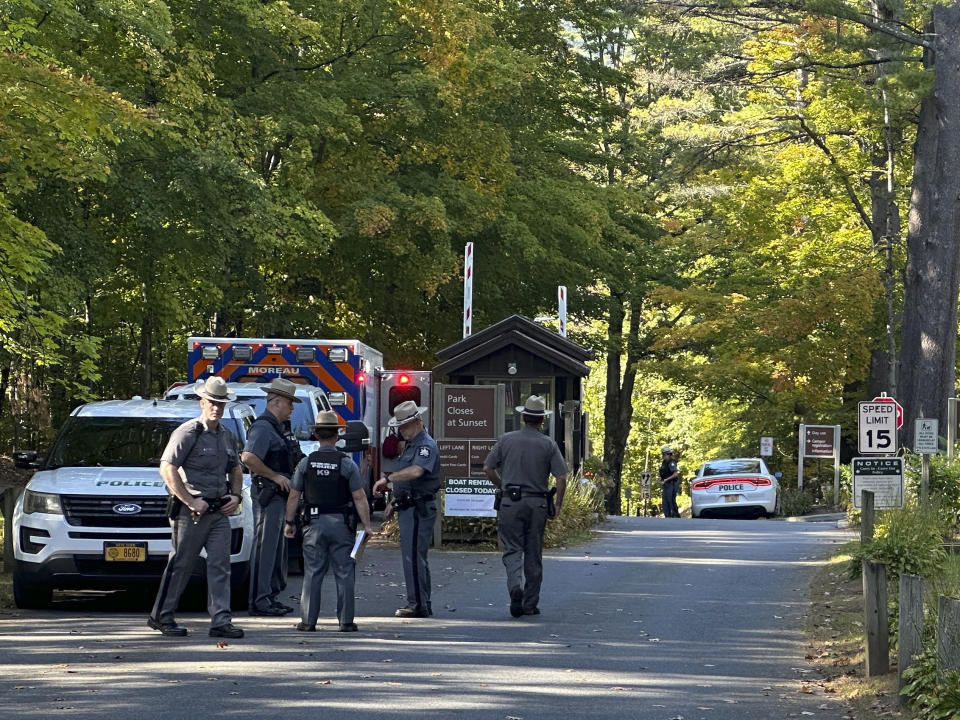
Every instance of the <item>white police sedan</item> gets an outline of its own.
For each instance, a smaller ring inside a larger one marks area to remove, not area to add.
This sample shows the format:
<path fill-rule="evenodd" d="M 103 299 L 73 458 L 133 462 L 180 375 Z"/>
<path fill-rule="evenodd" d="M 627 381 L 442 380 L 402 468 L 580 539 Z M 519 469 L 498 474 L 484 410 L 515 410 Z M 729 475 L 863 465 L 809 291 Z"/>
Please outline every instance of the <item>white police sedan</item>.
<path fill-rule="evenodd" d="M 772 474 L 761 458 L 732 458 L 709 461 L 700 468 L 691 482 L 692 516 L 697 517 L 753 513 L 774 517 L 780 512 L 781 492 L 779 481 L 780 473 Z"/>

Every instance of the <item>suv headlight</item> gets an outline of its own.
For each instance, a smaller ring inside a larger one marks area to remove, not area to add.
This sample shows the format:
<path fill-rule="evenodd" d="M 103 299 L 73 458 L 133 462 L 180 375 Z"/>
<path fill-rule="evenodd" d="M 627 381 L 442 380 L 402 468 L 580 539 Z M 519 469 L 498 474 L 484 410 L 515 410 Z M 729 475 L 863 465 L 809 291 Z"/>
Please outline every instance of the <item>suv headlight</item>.
<path fill-rule="evenodd" d="M 23 513 L 28 514 L 36 512 L 50 514 L 63 514 L 62 508 L 59 495 L 51 493 L 38 492 L 26 490 L 24 494 L 23 505 Z"/>

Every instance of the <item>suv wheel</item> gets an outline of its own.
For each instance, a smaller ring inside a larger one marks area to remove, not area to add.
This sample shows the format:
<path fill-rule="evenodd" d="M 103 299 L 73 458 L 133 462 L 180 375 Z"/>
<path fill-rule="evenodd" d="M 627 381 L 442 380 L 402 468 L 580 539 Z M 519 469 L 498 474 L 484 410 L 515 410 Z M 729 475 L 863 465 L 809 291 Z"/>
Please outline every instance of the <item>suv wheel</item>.
<path fill-rule="evenodd" d="M 32 578 L 15 569 L 13 576 L 13 585 L 14 601 L 18 608 L 25 609 L 41 609 L 49 606 L 52 598 L 52 585 Z"/>

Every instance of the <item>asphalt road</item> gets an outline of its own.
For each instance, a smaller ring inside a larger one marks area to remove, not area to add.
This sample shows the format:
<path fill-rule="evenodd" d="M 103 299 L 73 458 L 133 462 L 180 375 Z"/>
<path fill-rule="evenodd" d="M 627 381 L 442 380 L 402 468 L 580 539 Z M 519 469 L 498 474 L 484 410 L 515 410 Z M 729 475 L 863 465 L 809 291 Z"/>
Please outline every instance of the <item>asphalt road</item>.
<path fill-rule="evenodd" d="M 359 634 L 336 633 L 332 577 L 325 584 L 325 613 L 316 634 L 295 632 L 296 618 L 234 617 L 248 637 L 222 646 L 207 636 L 207 615 L 183 612 L 177 619 L 192 630 L 188 639 L 168 639 L 145 627 L 146 609 L 130 609 L 125 594 L 106 599 L 70 594 L 48 611 L 8 611 L 0 614 L 0 711 L 4 718 L 208 718 L 424 718 L 531 720 L 535 718 L 636 718 L 646 720 L 757 720 L 846 717 L 842 706 L 822 694 L 806 661 L 802 630 L 810 580 L 817 567 L 846 536 L 832 524 L 745 520 L 623 518 L 604 523 L 591 544 L 547 553 L 541 616 L 512 619 L 508 612 L 503 569 L 498 554 L 432 552 L 435 618 L 402 620 L 391 616 L 404 597 L 397 549 L 371 546 L 362 560 L 357 586 Z"/>

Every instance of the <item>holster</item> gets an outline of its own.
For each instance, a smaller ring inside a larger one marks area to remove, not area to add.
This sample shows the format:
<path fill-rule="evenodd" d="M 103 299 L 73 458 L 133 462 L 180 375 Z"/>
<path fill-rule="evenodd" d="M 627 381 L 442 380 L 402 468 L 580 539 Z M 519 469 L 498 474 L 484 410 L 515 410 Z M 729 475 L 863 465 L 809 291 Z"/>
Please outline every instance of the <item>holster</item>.
<path fill-rule="evenodd" d="M 503 494 L 503 490 L 499 488 L 495 490 L 494 497 L 493 510 L 498 511 L 501 505 Z"/>
<path fill-rule="evenodd" d="M 555 501 L 555 496 L 557 492 L 557 488 L 555 486 L 549 490 L 546 495 L 547 507 L 547 514 L 548 518 L 555 518 L 557 513 Z"/>
<path fill-rule="evenodd" d="M 402 491 L 396 492 L 392 501 L 393 507 L 397 510 L 405 510 L 413 506 L 414 502 L 413 498 L 409 491 Z"/>
<path fill-rule="evenodd" d="M 504 487 L 509 497 L 513 501 L 519 501 L 522 497 L 522 487 L 519 485 L 513 484 L 509 484 Z"/>
<path fill-rule="evenodd" d="M 343 510 L 343 518 L 348 528 L 352 533 L 356 532 L 359 522 L 359 516 L 354 506 L 352 504 L 350 507 Z"/>
<path fill-rule="evenodd" d="M 418 514 L 422 517 L 427 517 L 430 511 L 428 505 L 429 501 L 433 500 L 433 494 L 429 495 L 424 495 L 414 496 L 414 502 Z"/>
<path fill-rule="evenodd" d="M 167 502 L 166 511 L 167 516 L 170 520 L 174 520 L 178 516 L 183 505 L 182 501 L 177 497 L 173 495 L 169 495 Z"/>
<path fill-rule="evenodd" d="M 278 486 L 272 481 L 265 479 L 258 479 L 258 484 L 259 492 L 258 501 L 261 507 L 267 507 L 278 492 Z"/>

